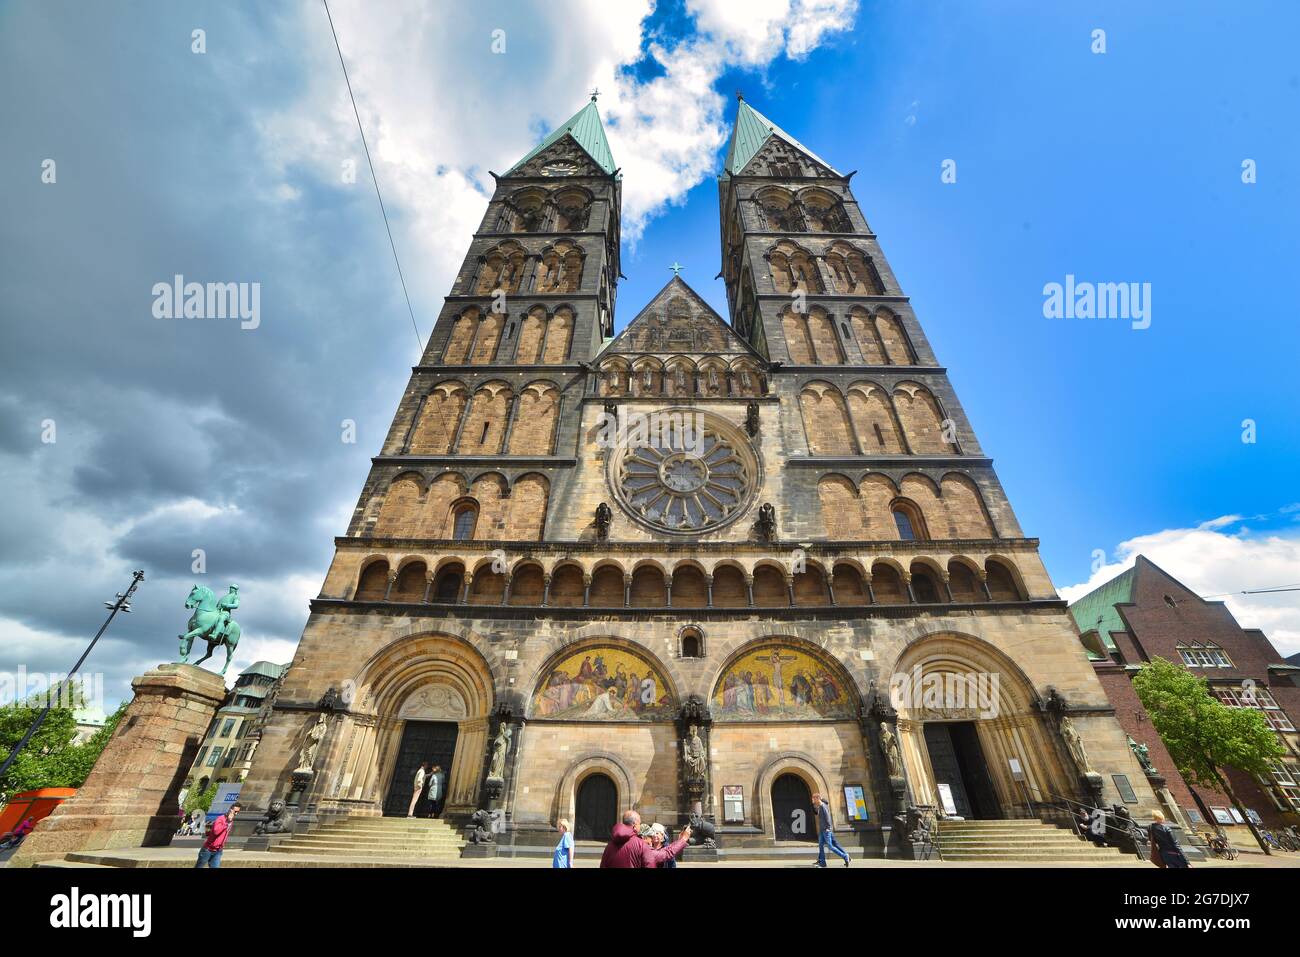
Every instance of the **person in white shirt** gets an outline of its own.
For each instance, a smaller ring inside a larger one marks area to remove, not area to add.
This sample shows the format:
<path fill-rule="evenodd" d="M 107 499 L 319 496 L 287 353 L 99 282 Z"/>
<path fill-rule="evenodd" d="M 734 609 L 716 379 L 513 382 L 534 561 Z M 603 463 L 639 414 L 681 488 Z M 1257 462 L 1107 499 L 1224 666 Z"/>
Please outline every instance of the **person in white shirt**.
<path fill-rule="evenodd" d="M 408 817 L 414 817 L 415 809 L 416 805 L 420 798 L 424 788 L 426 776 L 427 762 L 423 762 L 417 770 L 414 779 L 413 786 L 414 784 L 413 793 L 408 811 Z"/>

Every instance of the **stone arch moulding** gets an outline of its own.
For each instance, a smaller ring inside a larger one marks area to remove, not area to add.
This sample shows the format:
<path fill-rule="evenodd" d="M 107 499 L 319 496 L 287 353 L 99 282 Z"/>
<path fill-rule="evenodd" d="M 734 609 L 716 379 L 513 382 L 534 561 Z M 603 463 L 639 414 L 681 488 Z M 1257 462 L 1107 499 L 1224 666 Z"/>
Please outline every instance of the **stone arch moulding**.
<path fill-rule="evenodd" d="M 370 658 L 356 675 L 353 703 L 338 736 L 346 742 L 346 756 L 331 794 L 361 800 L 362 806 L 349 808 L 364 813 L 380 813 L 394 773 L 407 720 L 446 720 L 458 723 L 456 747 L 448 777 L 448 807 L 457 812 L 474 809 L 486 751 L 489 714 L 495 702 L 497 677 L 479 647 L 482 641 L 467 629 L 450 625 L 435 631 L 417 631 L 394 640 Z"/>
<path fill-rule="evenodd" d="M 1004 652 L 982 638 L 960 631 L 938 631 L 912 639 L 900 652 L 888 680 L 889 698 L 898 713 L 899 743 L 908 776 L 919 803 L 938 802 L 934 773 L 923 731 L 927 722 L 971 721 L 974 725 L 1003 816 L 1014 816 L 1014 808 L 1024 804 L 1026 787 L 1036 794 L 1034 800 L 1047 802 L 1076 796 L 1077 788 L 1038 706 L 1039 697 L 1030 677 Z M 962 702 L 941 698 L 936 708 L 930 683 L 914 688 L 916 675 L 929 683 L 931 674 L 967 681 Z M 1009 760 L 1016 759 L 1024 770 L 1024 783 L 1010 779 Z M 968 683 L 972 680 L 984 682 L 983 690 Z"/>
<path fill-rule="evenodd" d="M 596 751 L 581 755 L 570 764 L 560 779 L 555 793 L 552 820 L 565 818 L 573 825 L 576 818 L 576 795 L 581 784 L 587 777 L 597 773 L 605 774 L 613 780 L 617 793 L 617 814 L 640 803 L 640 796 L 634 789 L 631 774 L 618 756 L 610 752 Z"/>
<path fill-rule="evenodd" d="M 833 800 L 825 774 L 810 755 L 796 751 L 785 751 L 772 756 L 757 772 L 754 782 L 754 792 L 756 799 L 752 804 L 754 816 L 753 824 L 764 832 L 766 836 L 775 839 L 775 823 L 770 790 L 777 778 L 786 773 L 793 773 L 802 779 L 812 793 L 820 793 L 828 799 Z M 809 807 L 809 825 L 815 827 L 814 810 Z"/>

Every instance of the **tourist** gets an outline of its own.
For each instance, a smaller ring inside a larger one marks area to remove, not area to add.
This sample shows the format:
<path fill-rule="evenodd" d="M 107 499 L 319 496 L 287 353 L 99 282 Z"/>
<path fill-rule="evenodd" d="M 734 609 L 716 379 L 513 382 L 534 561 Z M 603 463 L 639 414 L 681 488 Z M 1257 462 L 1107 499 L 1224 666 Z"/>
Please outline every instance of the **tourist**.
<path fill-rule="evenodd" d="M 415 809 L 424 789 L 428 765 L 427 762 L 422 762 L 415 774 L 413 781 L 413 794 L 409 805 L 407 818 L 415 817 Z"/>
<path fill-rule="evenodd" d="M 1190 864 L 1182 851 L 1172 830 L 1166 823 L 1165 815 L 1160 809 L 1152 812 L 1153 821 L 1147 830 L 1150 843 L 1151 860 L 1158 868 L 1189 868 Z"/>
<path fill-rule="evenodd" d="M 219 868 L 223 851 L 229 832 L 229 827 L 242 807 L 237 802 L 230 806 L 225 815 L 221 815 L 214 819 L 210 831 L 199 852 L 195 867 L 200 868 L 206 867 Z"/>
<path fill-rule="evenodd" d="M 661 849 L 651 849 L 639 835 L 641 821 L 639 813 L 634 810 L 628 810 L 623 814 L 622 821 L 612 829 L 611 838 L 603 853 L 600 868 L 657 868 L 667 859 L 675 859 L 685 847 L 691 832 L 689 825 L 682 830 L 677 841 Z"/>
<path fill-rule="evenodd" d="M 560 819 L 556 827 L 560 833 L 560 838 L 553 852 L 553 868 L 560 868 L 569 869 L 573 867 L 573 854 L 574 844 L 569 822 L 565 819 Z"/>
<path fill-rule="evenodd" d="M 667 841 L 667 831 L 663 824 L 653 823 L 648 830 L 647 839 L 651 849 L 656 850 L 663 848 Z M 656 866 L 665 869 L 674 869 L 678 866 L 675 858 L 669 857 Z"/>
<path fill-rule="evenodd" d="M 430 806 L 429 818 L 435 818 L 440 815 L 445 801 L 446 781 L 446 775 L 440 765 L 434 765 L 430 776 L 428 790 L 428 798 Z"/>
<path fill-rule="evenodd" d="M 34 827 L 34 819 L 29 816 L 21 821 L 19 825 L 9 832 L 0 835 L 0 849 L 9 849 L 18 847 Z"/>
<path fill-rule="evenodd" d="M 848 853 L 840 846 L 833 833 L 833 822 L 829 804 L 823 799 L 819 793 L 813 793 L 812 798 L 813 805 L 816 810 L 818 821 L 819 843 L 819 850 L 818 859 L 815 866 L 822 868 L 826 867 L 826 852 L 827 846 L 836 854 L 842 858 L 846 867 L 850 865 L 851 859 Z"/>

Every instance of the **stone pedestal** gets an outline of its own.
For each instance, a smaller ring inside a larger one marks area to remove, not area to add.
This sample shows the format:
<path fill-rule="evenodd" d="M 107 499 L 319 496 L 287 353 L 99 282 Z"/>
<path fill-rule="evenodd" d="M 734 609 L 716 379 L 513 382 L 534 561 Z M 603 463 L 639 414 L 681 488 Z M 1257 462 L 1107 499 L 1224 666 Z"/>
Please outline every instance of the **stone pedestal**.
<path fill-rule="evenodd" d="M 60 858 L 70 852 L 122 847 L 167 846 L 179 825 L 178 792 L 210 722 L 227 693 L 222 676 L 186 664 L 163 664 L 132 680 L 134 696 L 117 729 L 82 787 L 36 827 L 10 861 L 12 867 L 29 866 L 39 861 Z"/>

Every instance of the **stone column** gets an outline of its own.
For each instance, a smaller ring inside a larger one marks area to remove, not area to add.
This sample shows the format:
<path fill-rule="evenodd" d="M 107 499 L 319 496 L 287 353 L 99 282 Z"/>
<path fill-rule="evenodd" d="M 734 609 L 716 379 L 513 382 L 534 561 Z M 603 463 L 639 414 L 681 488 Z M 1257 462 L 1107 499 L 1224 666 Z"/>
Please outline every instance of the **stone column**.
<path fill-rule="evenodd" d="M 168 845 L 177 828 L 179 816 L 178 792 L 214 714 L 227 694 L 223 677 L 190 664 L 163 664 L 132 680 L 134 697 L 116 730 L 82 787 L 63 803 L 28 836 L 9 864 L 15 867 L 30 866 L 36 862 L 61 858 L 69 852 Z"/>

